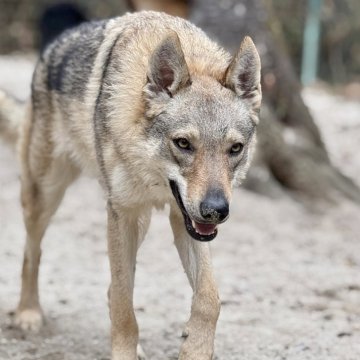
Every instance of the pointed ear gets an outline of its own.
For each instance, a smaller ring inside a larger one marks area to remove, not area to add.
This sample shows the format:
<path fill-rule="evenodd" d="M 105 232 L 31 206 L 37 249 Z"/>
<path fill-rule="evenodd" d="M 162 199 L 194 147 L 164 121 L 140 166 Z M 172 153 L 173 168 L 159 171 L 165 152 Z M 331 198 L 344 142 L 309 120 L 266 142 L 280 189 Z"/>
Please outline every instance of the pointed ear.
<path fill-rule="evenodd" d="M 190 81 L 190 77 L 188 69 L 181 46 L 178 35 L 173 31 L 170 35 L 165 38 L 155 50 L 152 55 L 149 62 L 148 77 L 148 83 L 154 86 L 149 87 L 154 93 L 164 92 L 171 96 L 179 89 Z"/>
<path fill-rule="evenodd" d="M 260 72 L 261 68 L 260 58 L 255 46 L 251 38 L 246 36 L 243 40 L 237 53 L 234 57 L 227 70 L 225 76 L 225 86 L 235 91 L 238 96 L 251 102 L 254 107 L 260 107 L 261 97 L 261 87 L 260 80 L 261 76 Z"/>

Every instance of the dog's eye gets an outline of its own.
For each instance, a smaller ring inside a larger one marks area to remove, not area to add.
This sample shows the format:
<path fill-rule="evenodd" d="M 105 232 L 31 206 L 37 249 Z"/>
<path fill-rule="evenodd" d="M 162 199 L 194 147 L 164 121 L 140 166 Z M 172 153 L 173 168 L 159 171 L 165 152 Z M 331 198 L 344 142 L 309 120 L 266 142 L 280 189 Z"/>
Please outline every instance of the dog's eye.
<path fill-rule="evenodd" d="M 183 150 L 192 150 L 192 148 L 188 140 L 184 138 L 177 138 L 179 139 L 174 139 L 174 142 L 176 146 Z"/>
<path fill-rule="evenodd" d="M 230 153 L 231 155 L 235 155 L 240 154 L 243 149 L 243 144 L 239 143 L 234 144 L 231 148 L 230 151 Z"/>

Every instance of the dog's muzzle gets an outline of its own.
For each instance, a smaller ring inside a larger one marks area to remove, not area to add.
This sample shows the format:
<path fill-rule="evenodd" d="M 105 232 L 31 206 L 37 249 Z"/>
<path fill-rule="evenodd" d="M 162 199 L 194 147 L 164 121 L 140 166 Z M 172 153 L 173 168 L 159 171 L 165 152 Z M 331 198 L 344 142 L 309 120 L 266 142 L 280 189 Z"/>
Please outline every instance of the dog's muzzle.
<path fill-rule="evenodd" d="M 184 205 L 179 191 L 178 186 L 174 180 L 169 181 L 172 192 L 181 211 L 183 215 L 186 229 L 189 234 L 193 239 L 204 242 L 211 241 L 216 237 L 218 232 L 216 228 L 217 224 L 205 223 L 198 223 L 191 219 L 186 210 Z"/>

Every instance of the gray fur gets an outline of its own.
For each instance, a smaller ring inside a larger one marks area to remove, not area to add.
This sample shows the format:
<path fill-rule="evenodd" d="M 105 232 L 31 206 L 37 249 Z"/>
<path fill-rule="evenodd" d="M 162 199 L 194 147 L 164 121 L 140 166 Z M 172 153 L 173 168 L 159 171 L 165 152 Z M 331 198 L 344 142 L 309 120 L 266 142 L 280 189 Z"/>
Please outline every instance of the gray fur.
<path fill-rule="evenodd" d="M 82 24 L 74 29 L 68 30 L 53 42 L 43 53 L 40 61 L 47 63 L 47 86 L 49 90 L 53 90 L 65 95 L 71 95 L 83 100 L 86 85 L 91 73 L 96 55 L 103 40 L 106 21 L 96 21 Z"/>
<path fill-rule="evenodd" d="M 107 116 L 108 112 L 108 107 L 107 103 L 110 97 L 109 90 L 109 86 L 111 83 L 111 76 L 112 72 L 111 65 L 112 58 L 114 55 L 114 48 L 123 35 L 120 33 L 116 38 L 110 48 L 104 64 L 98 94 L 96 99 L 93 122 L 94 122 L 95 145 L 97 158 L 98 162 L 107 192 L 111 197 L 111 186 L 104 162 L 103 151 L 104 142 L 112 141 L 110 132 L 108 126 Z"/>

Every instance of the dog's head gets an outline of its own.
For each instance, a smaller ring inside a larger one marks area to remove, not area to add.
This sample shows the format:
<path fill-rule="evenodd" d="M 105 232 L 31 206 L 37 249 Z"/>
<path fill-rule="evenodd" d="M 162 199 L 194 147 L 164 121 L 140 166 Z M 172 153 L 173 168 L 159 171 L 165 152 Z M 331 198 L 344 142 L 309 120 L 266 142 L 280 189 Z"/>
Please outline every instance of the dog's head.
<path fill-rule="evenodd" d="M 225 221 L 229 215 L 229 203 L 231 199 L 231 191 L 233 184 L 243 179 L 248 169 L 255 141 L 255 133 L 261 99 L 260 74 L 260 58 L 252 41 L 248 36 L 244 39 L 237 54 L 233 58 L 220 81 L 209 76 L 190 74 L 179 39 L 175 33 L 162 41 L 150 58 L 147 83 L 144 90 L 148 122 L 147 135 L 158 144 L 158 151 L 165 164 L 166 172 L 173 194 L 183 214 L 187 230 L 194 239 L 204 241 L 212 240 L 217 234 L 217 225 Z"/>

